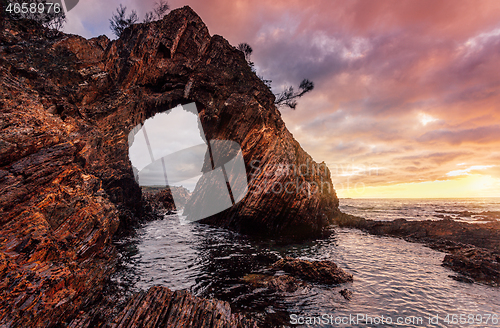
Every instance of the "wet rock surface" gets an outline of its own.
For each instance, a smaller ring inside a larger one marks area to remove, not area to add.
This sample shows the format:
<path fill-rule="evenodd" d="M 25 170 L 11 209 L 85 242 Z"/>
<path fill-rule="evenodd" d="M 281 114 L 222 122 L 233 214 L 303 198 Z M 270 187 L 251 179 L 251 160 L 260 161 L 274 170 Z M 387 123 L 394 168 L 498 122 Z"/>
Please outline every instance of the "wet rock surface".
<path fill-rule="evenodd" d="M 243 282 L 250 285 L 253 288 L 266 288 L 272 291 L 277 292 L 286 292 L 291 293 L 296 291 L 300 287 L 306 286 L 307 284 L 295 278 L 288 275 L 273 276 L 261 274 L 249 274 L 242 278 Z"/>
<path fill-rule="evenodd" d="M 353 275 L 340 268 L 332 261 L 309 261 L 287 257 L 278 261 L 272 265 L 272 270 L 282 270 L 294 277 L 298 277 L 304 280 L 324 284 L 339 284 L 353 281 Z"/>
<path fill-rule="evenodd" d="M 469 277 L 475 280 L 493 285 L 500 286 L 500 252 L 487 250 L 476 247 L 464 246 L 455 249 L 443 259 L 443 265 L 450 268 L 455 271 L 460 273 L 465 276 L 465 280 L 470 280 Z"/>
<path fill-rule="evenodd" d="M 454 211 L 438 210 L 435 212 L 442 213 L 434 216 L 443 219 L 448 218 L 452 219 L 451 215 L 468 218 L 473 218 L 478 221 L 496 221 L 500 220 L 500 212 L 496 211 L 470 212 L 472 211 Z"/>
<path fill-rule="evenodd" d="M 500 286 L 500 222 L 492 222 L 476 224 L 455 221 L 450 219 L 418 221 L 409 221 L 402 219 L 391 221 L 374 221 L 342 213 L 336 219 L 336 223 L 341 227 L 356 228 L 375 235 L 383 235 L 403 238 L 409 241 L 423 243 L 432 248 L 448 253 L 443 260 L 443 265 L 465 276 L 454 276 L 456 280 L 469 281 L 473 280 L 493 285 Z"/>
<path fill-rule="evenodd" d="M 143 327 L 157 328 L 164 327 L 229 327 L 233 328 L 242 327 L 258 327 L 255 322 L 241 314 L 236 314 L 232 313 L 229 303 L 217 300 L 209 300 L 196 297 L 185 291 L 172 291 L 165 287 L 153 287 L 146 291 L 135 294 L 121 312 L 112 317 L 102 318 L 98 320 L 94 317 L 85 314 L 73 320 L 69 325 L 70 328 L 97 327 L 95 326 L 106 327 L 122 328 Z"/>
<path fill-rule="evenodd" d="M 180 210 L 184 208 L 184 206 L 191 196 L 191 194 L 186 188 L 173 186 L 165 188 L 151 190 L 143 187 L 143 195 L 146 202 L 152 207 L 155 212 L 160 212 L 168 214 L 173 213 L 173 211 Z M 179 204 L 175 203 L 172 194 L 172 192 L 176 193 Z M 177 204 L 180 208 L 176 208 Z"/>
<path fill-rule="evenodd" d="M 275 262 L 263 273 L 254 273 L 246 275 L 240 280 L 252 288 L 265 288 L 273 292 L 292 293 L 302 287 L 310 286 L 310 283 L 316 283 L 326 285 L 337 285 L 349 282 L 353 282 L 353 275 L 345 271 L 339 267 L 332 261 L 311 261 L 289 257 L 285 257 Z M 279 274 L 279 272 L 284 272 L 287 274 Z"/>
<path fill-rule="evenodd" d="M 136 126 L 156 114 L 181 104 L 196 103 L 207 139 L 224 139 L 236 141 L 241 145 L 250 183 L 248 195 L 234 208 L 211 218 L 209 222 L 247 233 L 306 235 L 319 233 L 338 210 L 338 201 L 327 169 L 299 175 L 294 172 L 276 174 L 276 165 L 317 165 L 291 136 L 274 105 L 274 96 L 266 86 L 251 70 L 242 53 L 220 36 L 211 36 L 201 19 L 188 6 L 174 11 L 161 21 L 135 25 L 125 31 L 119 40 L 111 41 L 104 36 L 87 40 L 82 37 L 49 31 L 30 21 L 3 21 L 0 37 L 0 324 L 7 326 L 51 326 L 71 320 L 83 308 L 96 301 L 114 267 L 116 256 L 111 240 L 117 232 L 133 228 L 146 216 L 145 205 L 128 157 L 128 134 Z M 276 184 L 296 181 L 296 192 L 267 192 Z M 261 171 L 252 173 L 252 160 L 258 161 Z M 316 190 L 321 182 L 331 185 L 324 190 Z"/>
<path fill-rule="evenodd" d="M 342 290 L 338 292 L 347 300 L 351 300 L 353 296 L 353 292 L 347 289 L 342 289 Z"/>

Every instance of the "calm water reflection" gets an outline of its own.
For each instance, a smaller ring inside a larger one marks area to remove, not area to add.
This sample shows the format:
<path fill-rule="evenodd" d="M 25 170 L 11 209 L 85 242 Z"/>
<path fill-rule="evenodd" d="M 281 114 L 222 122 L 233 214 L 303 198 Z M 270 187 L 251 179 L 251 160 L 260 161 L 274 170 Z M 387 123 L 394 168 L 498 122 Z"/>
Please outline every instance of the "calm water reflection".
<path fill-rule="evenodd" d="M 174 215 L 161 220 L 149 223 L 139 230 L 137 236 L 121 241 L 121 269 L 114 275 L 114 281 L 132 291 L 149 288 L 154 285 L 162 285 L 174 290 L 187 289 L 199 296 L 219 298 L 230 302 L 235 310 L 250 312 L 262 320 L 267 317 L 267 324 L 275 324 L 289 321 L 290 314 L 305 315 L 315 315 L 329 314 L 336 316 L 355 314 L 398 317 L 415 316 L 424 318 L 424 326 L 428 326 L 428 316 L 438 314 L 443 320 L 447 313 L 500 314 L 500 290 L 489 286 L 457 282 L 449 277 L 453 272 L 441 266 L 444 254 L 416 244 L 393 238 L 371 236 L 355 230 L 337 229 L 330 237 L 291 245 L 280 245 L 272 241 L 257 241 L 229 231 L 197 223 L 184 224 Z M 313 260 L 331 260 L 354 275 L 354 282 L 333 287 L 314 284 L 291 293 L 272 293 L 265 289 L 251 290 L 239 280 L 246 274 L 264 272 L 271 263 L 283 256 L 290 256 Z M 345 287 L 353 292 L 353 298 L 348 302 L 338 292 Z M 440 327 L 448 326 L 440 319 Z M 402 325 L 408 327 L 420 325 Z"/>

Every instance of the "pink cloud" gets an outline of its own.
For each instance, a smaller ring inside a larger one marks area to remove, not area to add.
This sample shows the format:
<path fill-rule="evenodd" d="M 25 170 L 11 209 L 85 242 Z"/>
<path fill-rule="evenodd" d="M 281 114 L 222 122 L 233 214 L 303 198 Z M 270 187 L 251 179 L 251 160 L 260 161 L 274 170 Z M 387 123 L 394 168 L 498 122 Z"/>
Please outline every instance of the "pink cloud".
<path fill-rule="evenodd" d="M 298 84 L 303 77 L 315 81 L 316 89 L 300 101 L 297 111 L 283 110 L 283 116 L 289 128 L 303 145 L 316 159 L 334 163 L 345 161 L 357 163 L 374 163 L 384 168 L 381 174 L 364 181 L 369 184 L 420 181 L 443 178 L 457 163 L 475 159 L 477 165 L 488 165 L 500 156 L 496 150 L 500 141 L 500 75 L 497 67 L 500 60 L 500 2 L 496 0 L 444 0 L 440 1 L 422 0 L 401 1 L 397 0 L 310 1 L 286 0 L 264 1 L 192 0 L 189 4 L 204 20 L 212 34 L 221 34 L 233 44 L 248 42 L 254 49 L 253 59 L 260 75 L 273 80 L 274 91 L 279 92 L 284 84 Z M 153 6 L 155 1 L 128 0 L 127 6 L 138 10 L 140 17 Z M 81 27 L 91 20 L 92 7 L 79 3 L 82 8 Z M 189 3 L 182 0 L 170 0 L 171 8 L 178 8 Z M 422 113 L 436 119 L 425 125 L 419 119 Z M 106 2 L 107 12 L 118 6 L 119 1 Z M 100 21 L 107 29 L 107 23 L 101 14 Z"/>

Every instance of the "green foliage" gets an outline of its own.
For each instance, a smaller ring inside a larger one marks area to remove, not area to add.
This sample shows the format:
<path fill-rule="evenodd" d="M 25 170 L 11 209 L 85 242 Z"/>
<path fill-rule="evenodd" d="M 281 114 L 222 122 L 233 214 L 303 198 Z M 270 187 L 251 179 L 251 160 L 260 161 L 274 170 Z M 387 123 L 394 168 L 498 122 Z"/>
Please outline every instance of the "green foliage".
<path fill-rule="evenodd" d="M 251 61 L 251 55 L 253 51 L 252 47 L 247 43 L 242 43 L 238 44 L 237 49 L 243 52 L 244 56 L 252 71 L 253 72 L 257 74 L 255 67 L 254 62 Z M 266 85 L 270 90 L 272 81 L 266 79 L 262 76 L 261 75 L 257 75 Z"/>
<path fill-rule="evenodd" d="M 143 22 L 146 23 L 162 19 L 166 14 L 170 8 L 168 4 L 165 0 L 161 0 L 160 2 L 155 4 L 155 9 L 154 7 L 153 11 L 147 12 Z"/>
<path fill-rule="evenodd" d="M 239 45 L 238 43 L 237 49 L 243 52 L 247 61 L 247 62 L 251 63 L 250 59 L 251 53 L 252 55 L 253 50 L 249 44 L 247 43 L 240 43 Z"/>
<path fill-rule="evenodd" d="M 314 89 L 314 83 L 307 79 L 303 79 L 299 86 L 299 91 L 295 92 L 293 86 L 286 87 L 282 93 L 274 95 L 276 96 L 275 103 L 277 107 L 288 107 L 292 109 L 296 109 L 297 103 L 297 99 L 301 97 Z M 245 58 L 254 73 L 256 73 L 253 63 L 250 58 L 253 50 L 249 44 L 245 43 L 240 43 L 237 47 L 238 50 L 242 51 L 245 56 Z M 266 79 L 259 75 L 258 76 L 266 85 L 270 90 L 272 81 Z"/>
<path fill-rule="evenodd" d="M 120 4 L 116 11 L 110 20 L 110 28 L 114 34 L 118 37 L 120 37 L 124 30 L 130 26 L 138 22 L 139 19 L 136 11 L 132 10 L 131 14 L 127 17 L 126 11 L 126 7 Z M 150 22 L 162 19 L 166 14 L 170 8 L 168 4 L 165 0 L 161 0 L 155 4 L 155 8 L 151 11 L 147 12 L 143 21 L 145 23 L 150 23 Z"/>
<path fill-rule="evenodd" d="M 138 20 L 137 12 L 133 9 L 131 13 L 127 18 L 126 11 L 126 7 L 120 4 L 116 11 L 112 16 L 110 20 L 110 28 L 114 34 L 118 37 L 120 37 L 124 30 L 133 24 L 135 24 Z"/>
<path fill-rule="evenodd" d="M 293 86 L 286 87 L 284 91 L 276 96 L 275 104 L 279 107 L 285 106 L 296 110 L 297 103 L 297 99 L 301 97 L 305 94 L 313 90 L 314 88 L 314 83 L 307 79 L 303 79 L 299 86 L 299 91 L 295 92 Z"/>

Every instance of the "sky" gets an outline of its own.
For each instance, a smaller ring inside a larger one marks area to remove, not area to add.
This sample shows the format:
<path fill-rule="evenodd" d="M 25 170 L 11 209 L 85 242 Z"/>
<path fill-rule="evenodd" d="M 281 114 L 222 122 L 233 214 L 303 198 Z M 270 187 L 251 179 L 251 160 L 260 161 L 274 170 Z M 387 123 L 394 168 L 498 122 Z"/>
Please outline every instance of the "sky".
<path fill-rule="evenodd" d="M 339 196 L 356 198 L 381 197 L 435 198 L 448 197 L 500 197 L 500 32 L 500 0 L 449 1 L 409 0 L 362 0 L 342 1 L 322 0 L 304 1 L 170 0 L 172 10 L 188 4 L 201 16 L 212 35 L 221 34 L 233 45 L 244 42 L 251 45 L 258 74 L 272 81 L 273 92 L 278 93 L 287 85 L 298 85 L 304 77 L 315 82 L 315 89 L 300 100 L 296 110 L 281 108 L 282 116 L 288 128 L 306 151 L 318 162 L 325 161 L 332 172 L 332 178 Z M 82 35 L 87 38 L 105 34 L 112 38 L 108 20 L 119 3 L 137 11 L 140 17 L 153 8 L 155 1 L 130 0 L 99 2 L 92 0 L 82 0 L 68 15 L 66 32 Z"/>

